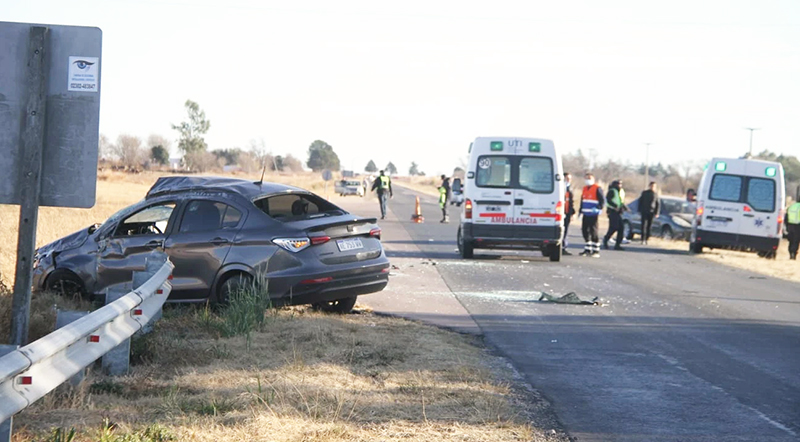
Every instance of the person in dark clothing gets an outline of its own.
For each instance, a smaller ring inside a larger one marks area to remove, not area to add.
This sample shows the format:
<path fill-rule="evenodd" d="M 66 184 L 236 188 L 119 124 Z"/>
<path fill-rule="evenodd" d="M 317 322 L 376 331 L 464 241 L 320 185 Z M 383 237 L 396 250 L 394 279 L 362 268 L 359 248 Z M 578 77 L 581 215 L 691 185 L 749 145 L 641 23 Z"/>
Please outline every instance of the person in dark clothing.
<path fill-rule="evenodd" d="M 648 188 L 641 193 L 638 206 L 641 217 L 642 232 L 641 239 L 642 244 L 647 244 L 648 239 L 650 238 L 653 219 L 658 216 L 660 208 L 660 199 L 656 189 L 656 182 L 650 182 Z"/>
<path fill-rule="evenodd" d="M 379 199 L 381 214 L 381 219 L 385 219 L 387 200 L 393 196 L 390 177 L 384 175 L 384 171 L 381 169 L 379 176 L 374 181 L 371 188 L 374 191 L 376 191 Z"/>
<path fill-rule="evenodd" d="M 564 233 L 562 243 L 562 254 L 567 255 L 572 255 L 567 249 L 568 245 L 568 228 L 572 218 L 575 213 L 574 197 L 570 187 L 571 183 L 571 173 L 564 173 L 564 178 L 566 190 L 565 191 L 564 214 Z"/>
<path fill-rule="evenodd" d="M 608 250 L 608 242 L 614 233 L 616 233 L 616 239 L 615 250 L 624 250 L 621 246 L 623 238 L 622 213 L 628 209 L 624 203 L 625 197 L 625 193 L 623 189 L 621 180 L 616 180 L 612 182 L 606 195 L 607 211 L 609 219 L 609 229 L 603 240 L 603 247 Z"/>
<path fill-rule="evenodd" d="M 450 185 L 449 178 L 444 175 L 441 175 L 442 182 L 438 189 L 440 194 L 439 199 L 439 204 L 442 211 L 442 218 L 441 223 L 449 223 L 449 218 L 447 212 L 447 206 L 450 199 L 451 189 Z"/>
<path fill-rule="evenodd" d="M 604 206 L 604 193 L 602 188 L 595 181 L 593 174 L 586 172 L 585 179 L 585 185 L 582 192 L 580 208 L 581 208 L 580 215 L 582 218 L 582 232 L 585 242 L 584 251 L 579 255 L 598 258 L 600 247 L 598 229 L 598 218 L 601 213 Z"/>

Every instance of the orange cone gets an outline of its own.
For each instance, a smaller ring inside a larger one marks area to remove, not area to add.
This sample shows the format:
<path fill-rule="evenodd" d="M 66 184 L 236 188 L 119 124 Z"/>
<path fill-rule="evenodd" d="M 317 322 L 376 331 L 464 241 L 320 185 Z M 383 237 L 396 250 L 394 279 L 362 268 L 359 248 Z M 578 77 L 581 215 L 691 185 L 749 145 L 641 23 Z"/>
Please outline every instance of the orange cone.
<path fill-rule="evenodd" d="M 419 197 L 416 197 L 415 212 L 411 217 L 413 222 L 418 223 L 422 223 L 424 222 L 424 218 L 421 213 L 421 210 Z"/>

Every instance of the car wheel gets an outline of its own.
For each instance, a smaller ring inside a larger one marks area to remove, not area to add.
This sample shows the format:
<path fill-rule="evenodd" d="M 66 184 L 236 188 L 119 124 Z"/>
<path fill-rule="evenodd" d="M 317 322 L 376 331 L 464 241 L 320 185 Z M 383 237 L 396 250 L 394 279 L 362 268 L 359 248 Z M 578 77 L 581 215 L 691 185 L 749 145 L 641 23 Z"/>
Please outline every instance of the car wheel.
<path fill-rule="evenodd" d="M 623 234 L 626 239 L 631 240 L 633 239 L 634 235 L 630 222 L 624 220 L 623 225 Z"/>
<path fill-rule="evenodd" d="M 549 260 L 552 262 L 558 262 L 561 260 L 562 252 L 562 248 L 560 244 L 550 244 L 546 247 L 549 249 Z"/>
<path fill-rule="evenodd" d="M 690 242 L 690 246 L 689 248 L 691 253 L 699 254 L 702 253 L 703 246 L 701 243 L 695 242 Z"/>
<path fill-rule="evenodd" d="M 326 312 L 333 313 L 341 313 L 339 314 L 349 313 L 355 305 L 358 296 L 354 296 L 331 301 L 316 303 L 312 304 L 313 308 Z"/>
<path fill-rule="evenodd" d="M 674 239 L 674 235 L 671 227 L 669 226 L 663 226 L 661 230 L 661 236 L 663 239 L 667 239 L 671 240 Z"/>
<path fill-rule="evenodd" d="M 88 297 L 82 280 L 76 274 L 69 270 L 63 269 L 57 269 L 51 273 L 46 280 L 45 289 L 63 296 L 74 297 L 81 297 L 86 298 Z"/>
<path fill-rule="evenodd" d="M 227 278 L 221 285 L 218 293 L 217 300 L 217 304 L 227 305 L 230 301 L 231 295 L 249 288 L 253 287 L 253 277 L 244 273 L 237 273 Z"/>
<path fill-rule="evenodd" d="M 757 254 L 760 257 L 768 259 L 776 259 L 776 252 L 773 250 L 770 250 L 766 251 L 758 251 Z"/>
<path fill-rule="evenodd" d="M 462 258 L 469 259 L 473 258 L 474 252 L 472 244 L 465 241 L 462 235 L 461 227 L 459 227 L 457 234 L 457 243 L 459 252 Z"/>

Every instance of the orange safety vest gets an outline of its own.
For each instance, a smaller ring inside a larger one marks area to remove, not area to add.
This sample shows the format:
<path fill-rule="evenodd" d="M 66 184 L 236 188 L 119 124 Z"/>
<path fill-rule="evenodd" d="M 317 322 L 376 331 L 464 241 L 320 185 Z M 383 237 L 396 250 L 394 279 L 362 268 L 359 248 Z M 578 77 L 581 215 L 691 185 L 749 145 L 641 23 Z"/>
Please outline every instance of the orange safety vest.
<path fill-rule="evenodd" d="M 597 216 L 601 214 L 600 201 L 598 201 L 597 196 L 599 185 L 595 184 L 590 186 L 584 186 L 582 194 L 581 209 L 581 213 L 585 216 Z"/>

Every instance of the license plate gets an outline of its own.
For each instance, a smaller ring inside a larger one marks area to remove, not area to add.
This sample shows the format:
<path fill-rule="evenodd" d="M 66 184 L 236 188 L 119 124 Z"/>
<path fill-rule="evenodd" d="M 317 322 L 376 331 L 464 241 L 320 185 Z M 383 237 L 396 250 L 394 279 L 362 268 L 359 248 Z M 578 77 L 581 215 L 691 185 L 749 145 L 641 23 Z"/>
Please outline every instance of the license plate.
<path fill-rule="evenodd" d="M 345 252 L 343 251 L 348 251 L 352 250 L 361 249 L 363 248 L 363 244 L 360 238 L 354 238 L 352 239 L 347 239 L 337 240 L 337 245 L 340 251 Z"/>

